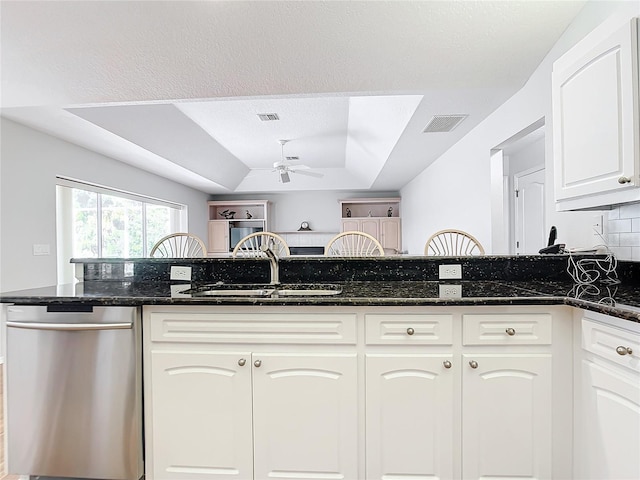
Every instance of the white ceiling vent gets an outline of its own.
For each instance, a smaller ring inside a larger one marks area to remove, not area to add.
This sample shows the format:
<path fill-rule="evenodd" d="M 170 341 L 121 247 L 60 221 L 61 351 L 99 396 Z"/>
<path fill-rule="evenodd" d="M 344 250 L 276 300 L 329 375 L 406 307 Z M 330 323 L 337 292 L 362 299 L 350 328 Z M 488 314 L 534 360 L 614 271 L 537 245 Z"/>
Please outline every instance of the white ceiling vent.
<path fill-rule="evenodd" d="M 279 117 L 277 113 L 260 113 L 262 114 L 257 114 L 261 121 L 274 121 L 279 120 Z"/>
<path fill-rule="evenodd" d="M 287 156 L 285 157 L 287 161 L 297 161 L 299 160 L 299 156 Z"/>
<path fill-rule="evenodd" d="M 463 114 L 459 114 L 457 115 L 435 115 L 423 130 L 423 133 L 445 132 L 449 132 L 458 126 L 461 121 L 465 119 L 469 115 Z"/>

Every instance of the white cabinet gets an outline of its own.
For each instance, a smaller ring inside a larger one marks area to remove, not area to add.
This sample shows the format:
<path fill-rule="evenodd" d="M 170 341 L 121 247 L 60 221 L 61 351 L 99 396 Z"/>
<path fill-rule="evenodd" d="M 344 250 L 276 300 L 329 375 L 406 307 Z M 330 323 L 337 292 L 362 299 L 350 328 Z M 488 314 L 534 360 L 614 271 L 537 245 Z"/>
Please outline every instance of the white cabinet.
<path fill-rule="evenodd" d="M 583 319 L 578 319 L 577 327 L 581 327 L 581 347 L 577 344 L 576 369 L 576 388 L 574 468 L 576 478 L 606 480 L 640 479 L 640 371 L 640 327 L 628 321 L 623 329 L 621 323 L 611 324 L 615 319 L 586 311 Z"/>
<path fill-rule="evenodd" d="M 462 404 L 463 432 L 462 447 L 463 453 L 463 479 L 501 478 L 552 478 L 552 399 L 551 354 L 465 354 L 462 361 L 463 377 L 463 400 Z"/>
<path fill-rule="evenodd" d="M 594 31 L 554 63 L 552 84 L 555 194 L 557 210 L 568 210 L 598 207 L 640 200 L 640 137 L 640 111 L 638 91 L 638 47 L 637 18 L 612 32 Z"/>
<path fill-rule="evenodd" d="M 209 220 L 208 225 L 208 253 L 228 253 L 230 244 L 229 233 L 229 221 L 225 220 Z"/>
<path fill-rule="evenodd" d="M 462 478 L 571 478 L 571 349 L 564 342 L 570 342 L 571 316 L 567 307 L 316 307 L 144 306 L 146 475 L 147 480 L 272 479 L 311 478 L 317 479 Z"/>
<path fill-rule="evenodd" d="M 220 307 L 144 307 L 145 351 L 146 479 L 155 480 L 235 479 L 239 480 L 309 478 L 319 479 L 358 478 L 358 386 L 354 315 L 302 314 L 264 312 L 250 313 L 232 309 L 220 314 Z M 300 343 L 314 346 L 305 351 L 301 350 Z"/>
<path fill-rule="evenodd" d="M 500 478 L 553 478 L 552 449 L 554 442 L 552 419 L 554 408 L 552 393 L 553 376 L 551 343 L 553 326 L 551 312 L 529 312 L 505 314 L 499 311 L 488 313 L 470 313 L 462 316 L 464 349 L 461 362 L 462 374 L 462 448 L 463 454 L 462 479 Z"/>
<path fill-rule="evenodd" d="M 453 443 L 454 419 L 453 394 L 454 375 L 450 370 L 452 355 L 404 354 L 395 353 L 391 354 L 367 354 L 366 359 L 366 425 L 367 479 L 402 478 L 453 478 Z"/>
<path fill-rule="evenodd" d="M 269 226 L 268 217 L 268 208 L 269 202 L 265 200 L 239 200 L 235 201 L 208 201 L 208 254 L 212 256 L 228 256 L 239 239 L 247 234 L 257 231 L 267 231 Z"/>
<path fill-rule="evenodd" d="M 147 454 L 147 478 L 151 466 L 155 480 L 174 479 L 183 480 L 213 478 L 242 480 L 253 477 L 252 403 L 250 352 L 224 353 L 178 351 L 154 351 L 151 355 L 151 379 L 153 399 L 153 412 L 150 420 L 153 426 L 152 435 L 147 434 L 147 444 L 153 444 L 153 455 Z"/>
<path fill-rule="evenodd" d="M 369 347 L 366 357 L 366 476 L 368 480 L 392 478 L 454 478 L 454 452 L 455 408 L 454 395 L 455 371 L 452 367 L 452 328 L 453 316 L 449 313 L 435 314 L 369 314 L 365 315 L 366 343 Z M 380 346 L 393 346 L 385 353 L 368 353 Z"/>
<path fill-rule="evenodd" d="M 316 479 L 357 478 L 357 387 L 357 365 L 356 354 L 293 355 L 264 353 L 253 355 L 254 449 L 254 479 L 268 479 L 312 478 Z"/>
<path fill-rule="evenodd" d="M 386 254 L 396 254 L 401 252 L 402 248 L 401 236 L 400 198 L 363 198 L 361 199 L 354 199 L 340 200 L 342 219 L 341 231 L 360 231 L 370 234 L 382 244 Z"/>

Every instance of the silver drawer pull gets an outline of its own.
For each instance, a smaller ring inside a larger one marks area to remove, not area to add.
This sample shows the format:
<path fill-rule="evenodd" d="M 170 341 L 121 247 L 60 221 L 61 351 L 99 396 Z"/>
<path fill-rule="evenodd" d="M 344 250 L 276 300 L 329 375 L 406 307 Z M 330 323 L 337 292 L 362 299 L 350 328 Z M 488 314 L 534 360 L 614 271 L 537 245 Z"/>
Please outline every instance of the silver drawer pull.
<path fill-rule="evenodd" d="M 469 362 L 470 367 L 474 369 L 478 368 L 478 363 L 474 360 L 473 360 Z"/>
<path fill-rule="evenodd" d="M 257 368 L 259 368 L 260 367 L 262 363 L 261 360 L 257 360 L 254 362 L 254 366 Z"/>
<path fill-rule="evenodd" d="M 630 347 L 619 346 L 616 348 L 616 352 L 620 355 L 623 356 L 629 354 L 627 355 L 631 355 L 633 352 L 633 351 Z"/>
<path fill-rule="evenodd" d="M 415 332 L 416 331 L 412 328 L 411 327 L 407 328 L 407 331 L 406 331 L 408 335 L 413 335 Z"/>
<path fill-rule="evenodd" d="M 621 184 L 626 184 L 631 182 L 631 178 L 630 177 L 622 176 L 618 178 L 618 183 Z"/>
<path fill-rule="evenodd" d="M 510 336 L 514 336 L 516 332 L 513 328 L 510 327 L 505 330 L 508 335 Z"/>
<path fill-rule="evenodd" d="M 443 364 L 446 369 L 450 369 L 452 367 L 452 363 L 449 361 L 447 360 L 443 362 Z"/>
<path fill-rule="evenodd" d="M 246 364 L 246 359 L 242 358 L 238 360 L 238 365 L 242 367 L 243 366 Z"/>

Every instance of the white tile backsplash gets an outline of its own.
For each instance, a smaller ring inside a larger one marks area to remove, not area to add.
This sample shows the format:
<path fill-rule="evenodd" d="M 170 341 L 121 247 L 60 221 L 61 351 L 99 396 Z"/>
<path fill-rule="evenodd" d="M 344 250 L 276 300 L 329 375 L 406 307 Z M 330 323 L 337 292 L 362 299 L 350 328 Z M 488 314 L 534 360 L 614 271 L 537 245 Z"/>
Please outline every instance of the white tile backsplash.
<path fill-rule="evenodd" d="M 615 256 L 621 260 L 625 260 L 640 261 L 640 203 L 634 203 L 615 207 L 609 211 L 604 223 L 604 237 Z"/>

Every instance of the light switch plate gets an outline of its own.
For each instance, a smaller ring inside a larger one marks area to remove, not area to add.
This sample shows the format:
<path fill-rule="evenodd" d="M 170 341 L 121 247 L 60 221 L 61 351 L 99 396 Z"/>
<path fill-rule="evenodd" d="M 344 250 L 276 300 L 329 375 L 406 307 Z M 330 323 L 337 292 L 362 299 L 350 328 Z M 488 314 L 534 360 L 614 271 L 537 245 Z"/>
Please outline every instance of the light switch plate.
<path fill-rule="evenodd" d="M 50 255 L 50 245 L 48 244 L 33 244 L 33 255 L 35 256 L 39 256 Z"/>
<path fill-rule="evenodd" d="M 461 265 L 457 264 L 450 265 L 439 265 L 439 279 L 462 279 L 462 270 Z"/>

